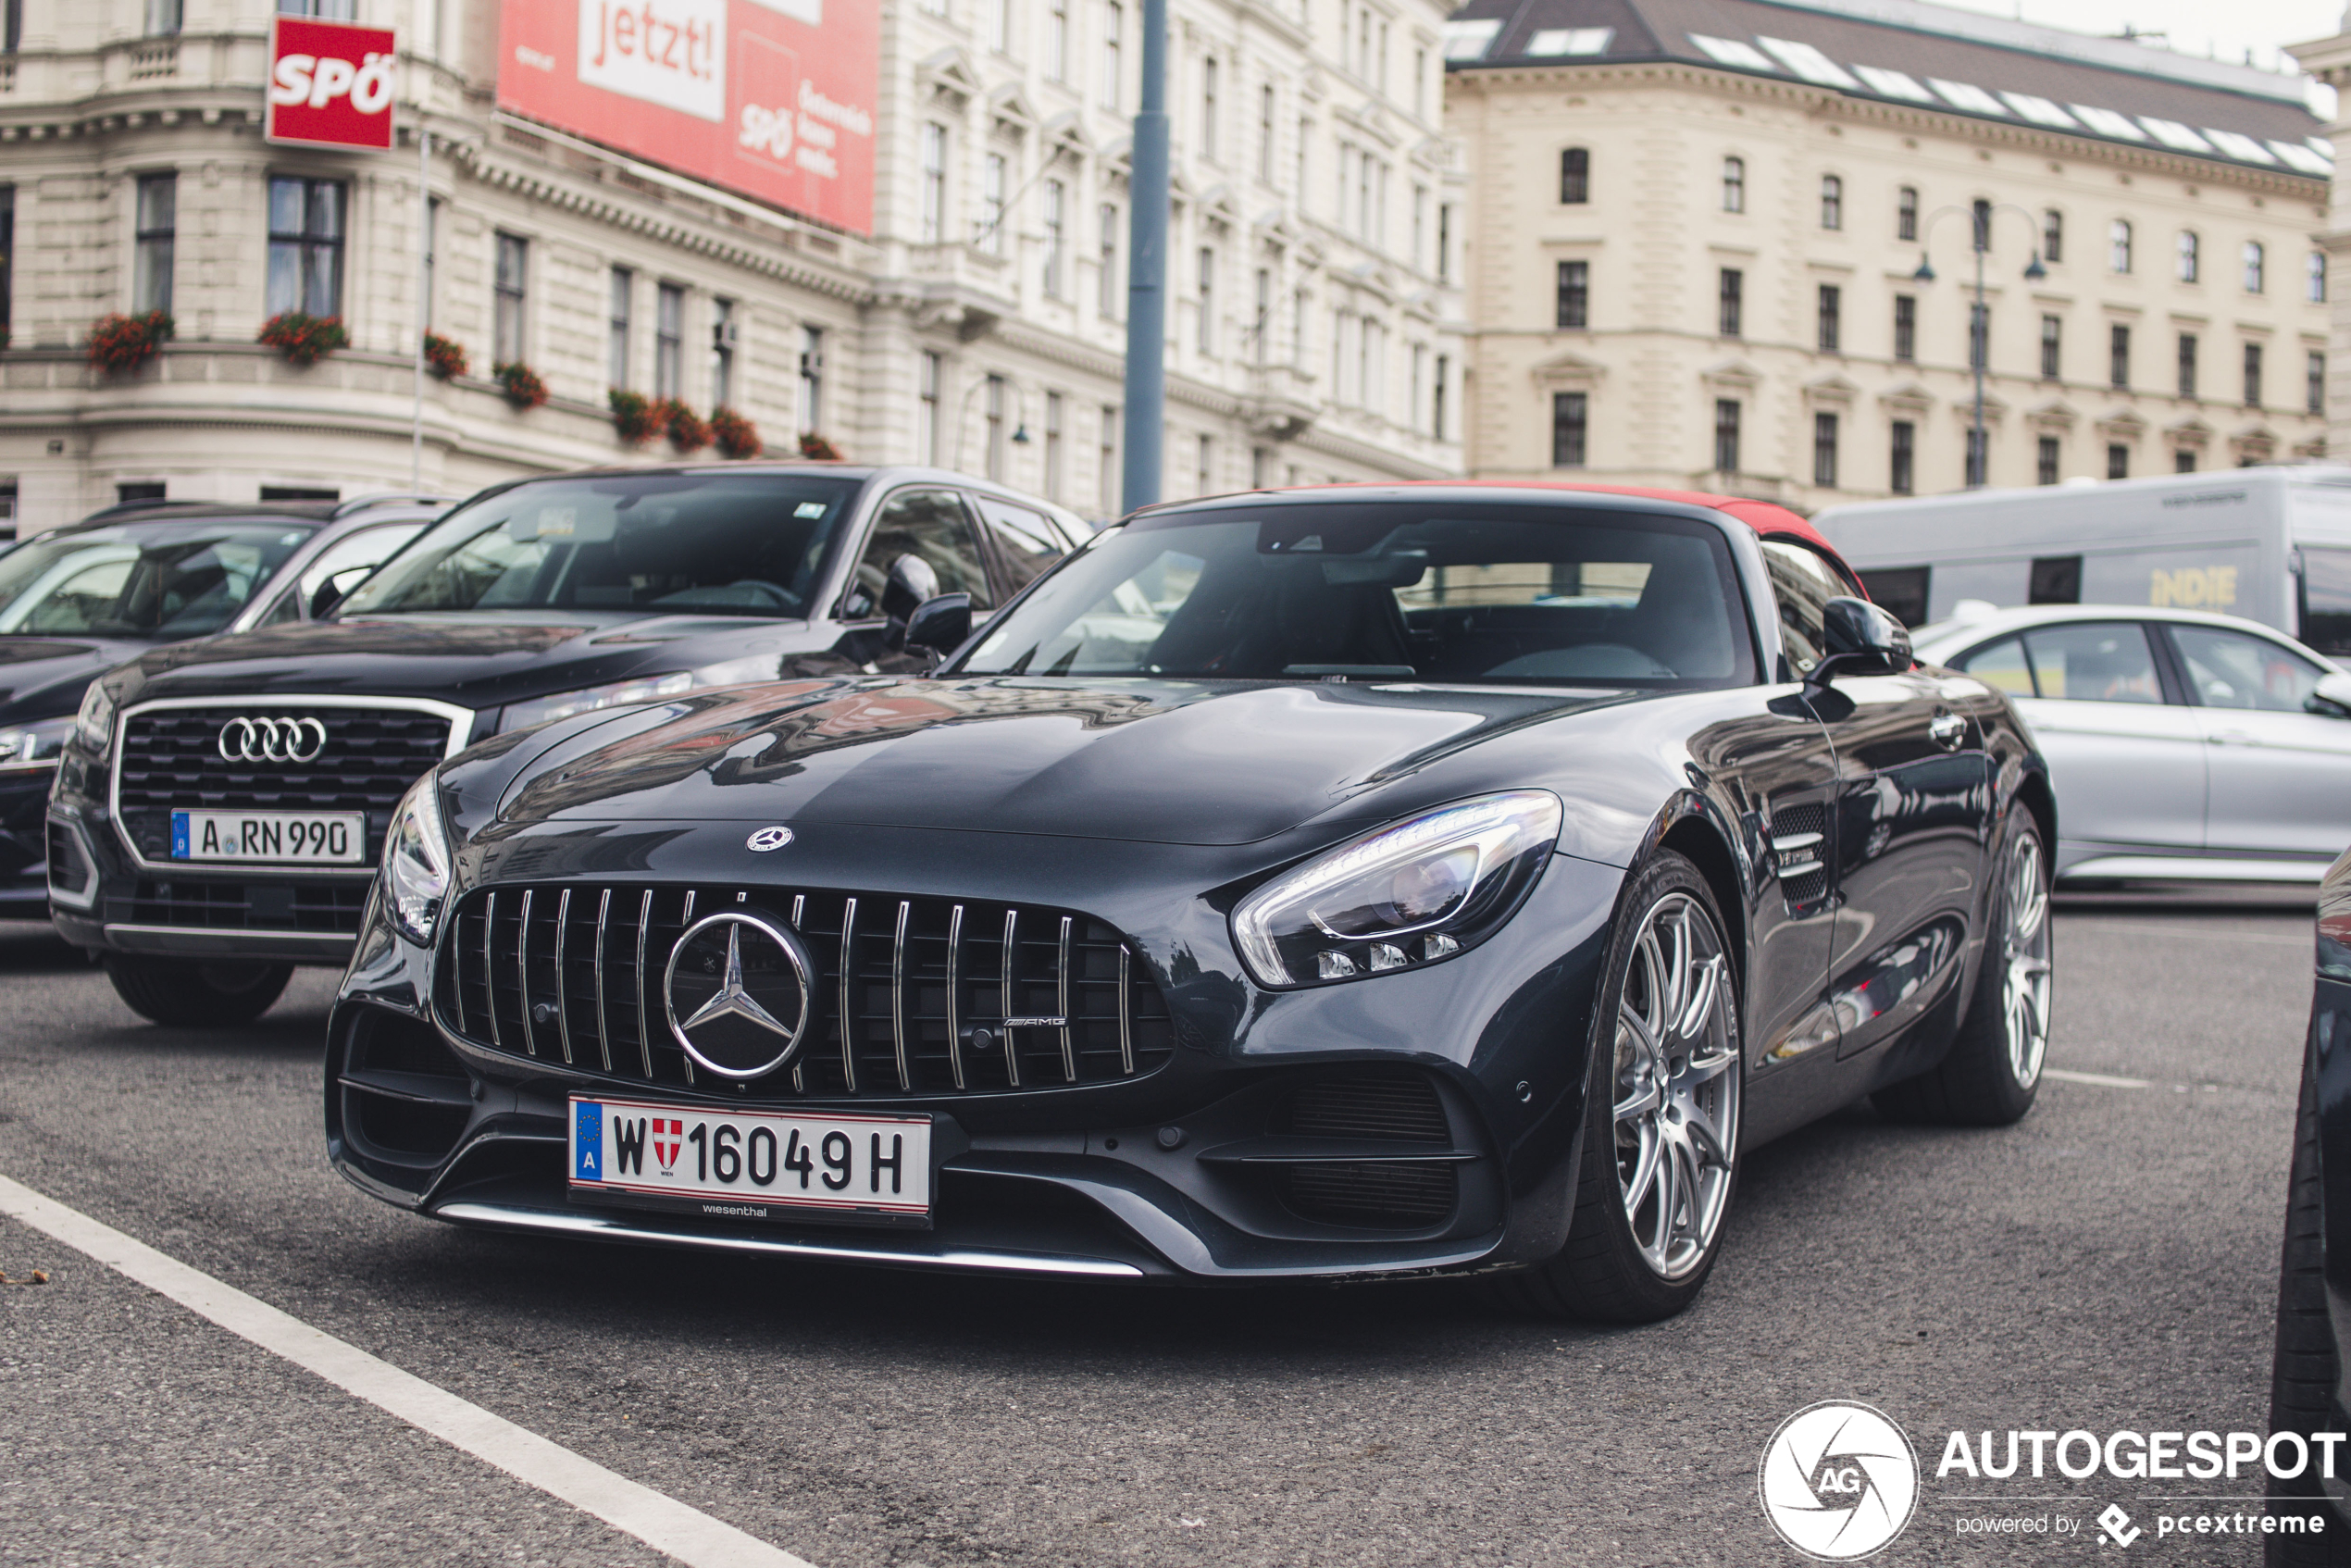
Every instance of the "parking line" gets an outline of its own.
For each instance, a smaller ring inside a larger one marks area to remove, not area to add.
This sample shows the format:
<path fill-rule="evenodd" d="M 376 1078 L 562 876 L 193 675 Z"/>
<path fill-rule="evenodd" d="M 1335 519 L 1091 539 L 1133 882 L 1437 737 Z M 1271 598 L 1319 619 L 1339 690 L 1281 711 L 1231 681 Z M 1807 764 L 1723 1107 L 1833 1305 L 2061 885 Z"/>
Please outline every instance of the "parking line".
<path fill-rule="evenodd" d="M 2150 1087 L 2149 1080 L 2099 1074 L 2045 1067 L 2042 1076 L 2049 1078 L 2107 1088 L 2137 1089 Z"/>
<path fill-rule="evenodd" d="M 278 1310 L 79 1212 L 0 1175 L 0 1212 L 54 1238 L 269 1352 L 293 1363 L 349 1393 L 693 1568 L 814 1568 L 804 1560 L 632 1480 Z"/>

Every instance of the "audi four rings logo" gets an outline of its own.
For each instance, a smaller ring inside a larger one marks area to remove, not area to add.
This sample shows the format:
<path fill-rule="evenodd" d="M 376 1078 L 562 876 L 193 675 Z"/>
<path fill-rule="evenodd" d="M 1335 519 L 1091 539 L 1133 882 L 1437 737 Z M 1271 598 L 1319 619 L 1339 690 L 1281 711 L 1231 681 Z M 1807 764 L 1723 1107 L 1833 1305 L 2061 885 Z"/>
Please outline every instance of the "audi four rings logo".
<path fill-rule="evenodd" d="M 216 744 L 221 759 L 232 762 L 308 763 L 319 757 L 327 740 L 327 728 L 316 718 L 239 716 L 223 725 Z"/>

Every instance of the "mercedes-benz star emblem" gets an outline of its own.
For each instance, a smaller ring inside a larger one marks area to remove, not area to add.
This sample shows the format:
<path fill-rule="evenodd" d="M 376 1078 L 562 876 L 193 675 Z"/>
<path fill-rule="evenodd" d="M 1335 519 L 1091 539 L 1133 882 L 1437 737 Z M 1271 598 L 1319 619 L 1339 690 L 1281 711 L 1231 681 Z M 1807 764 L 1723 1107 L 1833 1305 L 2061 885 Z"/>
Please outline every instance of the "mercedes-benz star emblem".
<path fill-rule="evenodd" d="M 318 758 L 329 736 L 326 728 L 318 719 L 243 716 L 230 719 L 218 733 L 217 749 L 222 760 L 232 762 L 308 763 Z"/>
<path fill-rule="evenodd" d="M 755 852 L 767 852 L 789 845 L 794 839 L 793 831 L 786 826 L 771 826 L 762 828 L 753 832 L 746 840 L 748 849 Z"/>
<path fill-rule="evenodd" d="M 665 977 L 665 1006 L 671 1033 L 693 1062 L 724 1077 L 738 1079 L 756 1078 L 782 1066 L 800 1046 L 813 1013 L 814 966 L 791 928 L 740 908 L 714 914 L 695 923 L 679 939 L 671 952 Z"/>

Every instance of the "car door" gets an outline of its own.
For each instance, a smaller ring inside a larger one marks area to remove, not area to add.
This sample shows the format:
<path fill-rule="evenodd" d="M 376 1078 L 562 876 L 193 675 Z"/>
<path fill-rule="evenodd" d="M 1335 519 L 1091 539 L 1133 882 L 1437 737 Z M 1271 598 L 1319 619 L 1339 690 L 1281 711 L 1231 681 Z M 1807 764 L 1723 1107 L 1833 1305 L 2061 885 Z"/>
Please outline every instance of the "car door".
<path fill-rule="evenodd" d="M 2179 657 L 2208 772 L 2203 840 L 2208 852 L 2332 858 L 2351 841 L 2351 719 L 2310 710 L 2310 697 L 2324 668 L 2285 643 L 2231 628 L 2172 623 L 2161 628 Z"/>
<path fill-rule="evenodd" d="M 421 518 L 357 530 L 326 546 L 302 568 L 295 582 L 285 588 L 268 606 L 251 620 L 253 627 L 305 620 L 320 590 L 334 582 L 339 588 L 338 598 L 345 597 L 374 569 L 423 530 L 427 520 Z"/>
<path fill-rule="evenodd" d="M 881 604 L 891 566 L 902 555 L 915 555 L 933 567 L 940 592 L 969 593 L 976 617 L 1001 601 L 989 575 L 986 557 L 964 495 L 952 487 L 924 485 L 894 490 L 878 504 L 857 553 L 852 575 L 837 604 L 837 616 L 845 625 L 839 641 L 827 652 L 786 656 L 779 668 L 786 678 L 849 673 L 911 673 L 929 668 L 931 660 L 892 647 Z"/>
<path fill-rule="evenodd" d="M 2191 853 L 2204 845 L 2207 782 L 2206 746 L 2195 715 L 2165 681 L 2144 623 L 2119 620 L 2059 622 L 2027 629 L 1960 654 L 1952 665 L 2010 692 L 2047 761 L 2058 804 L 2059 870 L 2093 855 L 2154 849 Z"/>
<path fill-rule="evenodd" d="M 999 583 L 999 602 L 1005 602 L 1051 566 L 1070 547 L 1044 513 L 984 493 L 974 492 L 970 498 L 981 522 L 981 529 L 991 550 Z"/>

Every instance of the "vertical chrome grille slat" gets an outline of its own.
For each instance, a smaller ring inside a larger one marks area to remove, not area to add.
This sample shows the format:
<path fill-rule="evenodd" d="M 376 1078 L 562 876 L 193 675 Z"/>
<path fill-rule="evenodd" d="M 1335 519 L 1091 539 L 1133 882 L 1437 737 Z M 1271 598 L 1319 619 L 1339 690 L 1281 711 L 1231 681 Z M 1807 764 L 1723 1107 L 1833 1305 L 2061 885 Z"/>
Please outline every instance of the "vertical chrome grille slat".
<path fill-rule="evenodd" d="M 686 892 L 681 914 L 681 927 L 690 928 L 693 923 L 693 912 L 697 890 L 689 889 Z M 696 1082 L 691 1057 L 681 1057 L 685 1081 L 690 1086 Z"/>
<path fill-rule="evenodd" d="M 852 1004 L 854 982 L 854 929 L 857 901 L 853 896 L 847 899 L 844 910 L 840 956 L 840 969 L 839 1013 L 843 1070 L 849 1093 L 857 1091 L 854 1016 Z"/>
<path fill-rule="evenodd" d="M 491 1041 L 494 1049 L 504 1050 L 502 1033 L 498 1021 L 495 993 L 493 942 L 496 915 L 497 894 L 494 890 L 488 895 L 485 907 L 482 950 L 483 972 L 489 1014 Z"/>
<path fill-rule="evenodd" d="M 603 1070 L 610 1073 L 612 1065 L 606 990 L 606 950 L 608 919 L 613 890 L 606 888 L 602 890 L 598 910 L 594 958 L 597 1036 Z"/>
<path fill-rule="evenodd" d="M 796 933 L 801 929 L 805 903 L 805 894 L 795 894 L 791 906 L 790 924 Z M 790 1070 L 790 1080 L 795 1093 L 805 1092 L 803 1061 L 796 1060 Z M 805 1000 L 803 1005 L 813 1010 L 815 1002 L 813 995 Z"/>
<path fill-rule="evenodd" d="M 891 1003 L 893 1041 L 901 1092 L 911 1091 L 912 1082 L 905 1034 L 904 1005 L 904 974 L 908 928 L 912 909 L 911 901 L 901 900 L 893 937 L 891 979 Z"/>
<path fill-rule="evenodd" d="M 1064 915 L 1060 921 L 1057 964 L 1057 1014 L 1060 1018 L 1061 1049 L 1066 1082 L 1077 1082 L 1071 1018 L 1070 958 L 1072 918 Z"/>
<path fill-rule="evenodd" d="M 1007 911 L 1003 936 L 1000 989 L 1000 1014 L 1005 1020 L 1020 1014 L 1015 1001 L 1016 971 L 1017 909 Z M 1007 1022 L 1002 1027 L 1003 1047 L 1008 1077 L 1011 1087 L 1020 1087 L 1019 1065 L 1014 1030 Z"/>
<path fill-rule="evenodd" d="M 554 959 L 555 972 L 555 1003 L 563 1059 L 566 1064 L 572 1064 L 574 1057 L 568 1014 L 566 956 L 568 923 L 568 910 L 573 891 L 567 888 L 559 894 Z"/>
<path fill-rule="evenodd" d="M 529 937 L 533 892 L 528 889 L 524 891 L 521 904 L 517 948 L 517 969 L 526 1043 L 530 1055 L 536 1057 L 539 1053 L 535 1034 L 528 969 Z"/>
<path fill-rule="evenodd" d="M 953 1087 L 960 1091 L 965 1088 L 959 1002 L 960 965 L 964 905 L 957 902 L 951 911 L 948 940 L 949 948 L 946 967 L 946 993 L 947 1049 Z"/>
<path fill-rule="evenodd" d="M 1132 1006 L 1129 988 L 1130 984 L 1131 949 L 1122 942 L 1119 952 L 1118 984 L 1118 1032 L 1123 1075 L 1131 1076 L 1136 1071 L 1132 1038 Z"/>
<path fill-rule="evenodd" d="M 634 978 L 638 1032 L 644 1076 L 649 1083 L 653 1077 L 653 1064 L 651 1053 L 646 968 L 649 934 L 654 894 L 649 889 L 641 897 L 636 944 Z"/>

